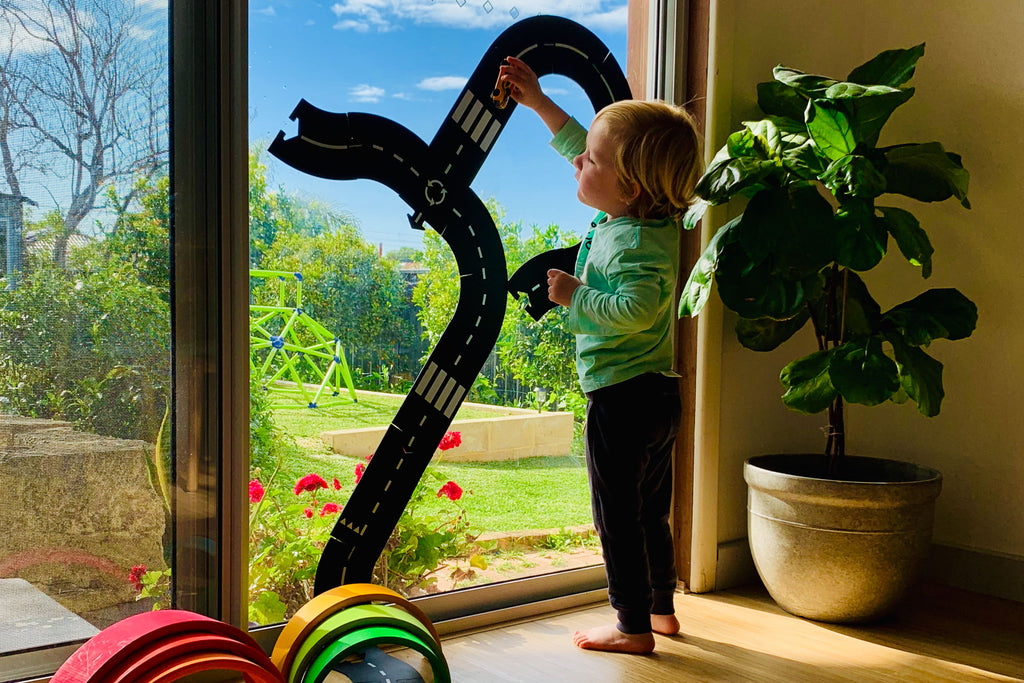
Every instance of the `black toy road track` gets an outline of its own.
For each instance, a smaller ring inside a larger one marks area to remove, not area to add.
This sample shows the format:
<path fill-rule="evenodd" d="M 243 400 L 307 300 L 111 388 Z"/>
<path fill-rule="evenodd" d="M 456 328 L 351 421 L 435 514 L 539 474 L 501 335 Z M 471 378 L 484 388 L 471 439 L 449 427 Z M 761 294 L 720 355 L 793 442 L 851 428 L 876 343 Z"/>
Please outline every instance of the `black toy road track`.
<path fill-rule="evenodd" d="M 540 76 L 556 72 L 579 82 L 596 110 L 616 100 L 631 97 L 624 75 L 605 45 L 581 25 L 559 17 L 539 16 L 519 21 L 500 35 L 486 52 L 429 146 L 405 127 L 388 119 L 365 113 L 328 113 L 301 100 L 290 117 L 298 121 L 298 135 L 287 140 L 281 131 L 268 151 L 300 171 L 332 180 L 373 179 L 393 189 L 413 209 L 409 219 L 414 228 L 432 227 L 452 249 L 460 272 L 460 294 L 454 316 L 434 348 L 342 512 L 318 564 L 314 590 L 318 594 L 340 584 L 371 581 L 373 568 L 432 456 L 497 339 L 504 317 L 508 279 L 502 243 L 489 213 L 469 186 L 515 107 L 514 101 L 500 109 L 490 98 L 501 62 L 510 55 L 523 59 Z M 546 301 L 546 269 L 538 262 L 515 278 L 518 290 L 529 295 L 533 315 L 539 319 Z"/>

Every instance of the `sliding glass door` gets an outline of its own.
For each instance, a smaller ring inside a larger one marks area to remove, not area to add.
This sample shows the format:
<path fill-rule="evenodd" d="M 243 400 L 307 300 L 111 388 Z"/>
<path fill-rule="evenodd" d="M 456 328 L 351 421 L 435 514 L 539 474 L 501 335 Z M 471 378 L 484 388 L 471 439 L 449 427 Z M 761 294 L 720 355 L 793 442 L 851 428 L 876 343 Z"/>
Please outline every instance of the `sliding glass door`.
<path fill-rule="evenodd" d="M 172 602 L 171 562 L 175 553 L 172 434 L 172 308 L 169 113 L 168 11 L 165 3 L 122 0 L 19 2 L 0 2 L 0 314 L 0 600 L 0 670 L 26 673 L 37 671 L 32 651 L 86 638 L 119 618 Z"/>
<path fill-rule="evenodd" d="M 594 213 L 577 201 L 572 167 L 548 146 L 551 135 L 533 112 L 519 107 L 501 122 L 467 82 L 490 47 L 507 30 L 523 27 L 521 38 L 505 44 L 549 73 L 544 43 L 563 47 L 567 64 L 590 48 L 625 67 L 627 2 L 586 2 L 574 8 L 523 2 L 338 3 L 328 6 L 289 6 L 258 0 L 249 3 L 250 357 L 253 425 L 250 482 L 250 619 L 261 624 L 280 621 L 311 596 L 321 551 L 364 473 L 373 476 L 375 451 L 386 446 L 388 429 L 405 430 L 400 415 L 426 402 L 421 420 L 453 419 L 372 569 L 372 580 L 414 597 L 600 564 L 600 549 L 592 530 L 581 438 L 584 398 L 579 390 L 564 312 L 552 311 L 537 322 L 524 311 L 525 298 L 508 302 L 493 351 L 486 350 L 467 382 L 456 376 L 462 353 L 443 349 L 460 297 L 488 284 L 473 280 L 436 219 L 417 211 L 417 192 L 427 192 L 426 207 L 454 205 L 460 182 L 482 203 L 480 228 L 497 232 L 497 251 L 486 256 L 491 279 L 511 274 L 532 255 L 580 242 Z M 540 80 L 546 92 L 586 126 L 595 112 L 588 94 L 575 79 L 551 73 Z M 564 14 L 595 33 L 599 50 L 569 27 L 537 39 L 535 14 Z M 363 122 L 381 132 L 371 143 L 385 161 L 353 162 L 344 156 L 361 144 L 349 138 Z M 408 191 L 386 165 L 407 166 L 414 175 L 437 163 L 439 179 Z M 484 88 L 487 99 L 498 75 L 495 61 Z M 400 484 L 386 476 L 380 480 L 381 493 Z"/>

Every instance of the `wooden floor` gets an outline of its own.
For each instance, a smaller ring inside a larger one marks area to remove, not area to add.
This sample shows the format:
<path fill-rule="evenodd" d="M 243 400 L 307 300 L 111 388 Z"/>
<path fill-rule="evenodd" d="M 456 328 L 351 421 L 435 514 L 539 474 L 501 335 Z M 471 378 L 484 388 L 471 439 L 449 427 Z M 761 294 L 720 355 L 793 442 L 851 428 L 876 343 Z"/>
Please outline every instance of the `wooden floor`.
<path fill-rule="evenodd" d="M 676 600 L 677 615 L 682 623 L 682 634 L 672 638 L 657 636 L 656 653 L 644 657 L 578 650 L 570 641 L 573 630 L 614 622 L 614 612 L 605 605 L 444 638 L 444 650 L 455 683 L 488 682 L 678 683 L 691 681 L 816 683 L 830 681 L 865 683 L 875 681 L 971 683 L 977 681 L 1024 681 L 1024 605 L 941 587 L 924 586 L 895 618 L 873 626 L 849 627 L 822 624 L 794 617 L 780 610 L 760 587 L 700 595 L 678 593 Z"/>

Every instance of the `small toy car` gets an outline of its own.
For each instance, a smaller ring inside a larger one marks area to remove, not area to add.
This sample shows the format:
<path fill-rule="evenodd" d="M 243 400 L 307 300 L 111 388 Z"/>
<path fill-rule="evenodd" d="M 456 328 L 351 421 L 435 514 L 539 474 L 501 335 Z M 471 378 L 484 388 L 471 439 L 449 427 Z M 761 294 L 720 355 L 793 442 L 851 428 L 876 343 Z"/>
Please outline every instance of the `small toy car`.
<path fill-rule="evenodd" d="M 512 85 L 506 81 L 502 81 L 500 75 L 491 94 L 491 99 L 499 109 L 504 109 L 507 105 L 510 97 Z"/>

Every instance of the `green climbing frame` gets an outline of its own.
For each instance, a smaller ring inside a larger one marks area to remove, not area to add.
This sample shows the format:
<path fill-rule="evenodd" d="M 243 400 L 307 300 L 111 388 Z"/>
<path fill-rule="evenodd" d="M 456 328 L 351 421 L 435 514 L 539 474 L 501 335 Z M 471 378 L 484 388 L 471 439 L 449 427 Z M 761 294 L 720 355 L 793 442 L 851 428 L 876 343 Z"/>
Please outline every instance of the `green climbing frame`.
<path fill-rule="evenodd" d="M 278 279 L 277 305 L 250 305 L 250 370 L 259 377 L 262 385 L 271 395 L 285 396 L 294 400 L 294 404 L 284 404 L 278 407 L 319 408 L 350 404 L 357 401 L 350 371 L 340 341 L 327 329 L 302 309 L 302 274 L 285 271 L 250 270 L 250 278 Z M 288 305 L 289 290 L 294 290 L 294 305 Z"/>

